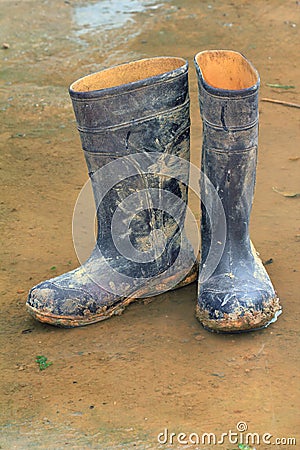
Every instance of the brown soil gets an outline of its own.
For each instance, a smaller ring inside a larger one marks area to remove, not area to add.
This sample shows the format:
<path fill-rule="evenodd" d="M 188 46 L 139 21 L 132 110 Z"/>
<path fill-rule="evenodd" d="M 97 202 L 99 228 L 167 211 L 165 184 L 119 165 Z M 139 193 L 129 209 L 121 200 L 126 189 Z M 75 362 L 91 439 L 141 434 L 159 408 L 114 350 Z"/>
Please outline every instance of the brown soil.
<path fill-rule="evenodd" d="M 167 427 L 169 432 L 222 433 L 234 430 L 239 421 L 247 422 L 249 432 L 270 433 L 276 438 L 298 437 L 297 445 L 256 445 L 256 449 L 279 448 L 299 448 L 299 412 L 300 198 L 285 197 L 272 189 L 300 193 L 299 109 L 260 101 L 260 142 L 257 184 L 252 216 L 252 238 L 264 261 L 273 259 L 267 267 L 285 310 L 278 321 L 263 331 L 241 335 L 216 335 L 205 331 L 195 318 L 196 284 L 157 297 L 149 304 L 135 303 L 121 316 L 80 329 L 58 329 L 34 321 L 25 310 L 26 293 L 33 285 L 77 266 L 71 231 L 72 213 L 78 193 L 88 177 L 67 89 L 70 83 L 80 77 L 105 67 L 131 60 L 160 55 L 186 57 L 190 62 L 192 133 L 192 161 L 199 165 L 201 133 L 193 55 L 203 49 L 234 49 L 246 55 L 259 71 L 261 78 L 261 96 L 300 103 L 299 35 L 300 23 L 300 5 L 298 1 L 265 0 L 221 1 L 173 0 L 136 14 L 123 28 L 104 30 L 100 28 L 88 29 L 81 35 L 74 19 L 74 11 L 79 5 L 97 3 L 59 0 L 25 1 L 0 0 L 0 13 L 1 77 L 1 235 L 2 243 L 1 266 L 1 448 L 82 449 L 185 448 L 180 444 L 158 446 L 157 435 Z M 44 355 L 54 364 L 40 372 L 35 360 L 36 355 Z M 206 444 L 190 447 L 232 449 L 238 446 L 226 441 L 216 446 Z M 270 88 L 267 83 L 294 85 L 293 89 Z M 191 198 L 191 205 L 199 218 L 196 198 Z"/>

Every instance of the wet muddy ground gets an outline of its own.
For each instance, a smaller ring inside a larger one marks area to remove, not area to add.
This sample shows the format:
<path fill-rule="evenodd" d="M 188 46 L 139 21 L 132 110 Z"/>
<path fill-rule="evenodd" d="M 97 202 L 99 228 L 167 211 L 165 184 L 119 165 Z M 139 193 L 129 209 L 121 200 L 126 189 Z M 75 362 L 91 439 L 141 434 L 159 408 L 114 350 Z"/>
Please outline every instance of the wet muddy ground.
<path fill-rule="evenodd" d="M 251 223 L 252 239 L 263 260 L 271 262 L 267 267 L 285 311 L 276 323 L 262 331 L 244 335 L 224 336 L 211 334 L 203 329 L 194 317 L 196 285 L 159 296 L 149 304 L 138 303 L 130 306 L 123 315 L 85 328 L 68 330 L 55 328 L 35 322 L 25 311 L 26 293 L 34 284 L 76 267 L 78 263 L 72 241 L 72 214 L 77 195 L 88 177 L 67 89 L 70 83 L 81 76 L 111 65 L 143 57 L 166 55 L 183 56 L 190 61 L 190 84 L 192 127 L 192 161 L 199 165 L 201 135 L 193 55 L 203 49 L 223 48 L 241 51 L 255 64 L 261 76 L 261 96 L 300 104 L 300 77 L 299 54 L 300 5 L 298 1 L 261 0 L 224 2 L 218 1 L 175 0 L 158 2 L 134 1 L 130 2 L 57 0 L 26 1 L 0 0 L 1 101 L 0 162 L 1 186 L 1 395 L 1 425 L 0 446 L 4 449 L 51 449 L 70 448 L 125 449 L 188 448 L 174 440 L 174 444 L 158 444 L 157 435 L 167 429 L 172 433 L 215 433 L 217 437 L 230 430 L 237 431 L 237 422 L 246 422 L 249 432 L 273 434 L 269 444 L 254 445 L 257 449 L 280 448 L 299 448 L 299 418 L 300 196 L 289 197 L 274 191 L 300 193 L 300 109 L 260 101 L 260 144 L 256 192 Z M 191 444 L 191 448 L 206 449 L 212 448 L 233 449 L 238 445 L 225 440 L 221 445 Z M 36 355 L 45 355 L 53 364 L 41 372 L 35 360 Z M 275 438 L 298 438 L 297 445 L 278 443 Z M 268 83 L 295 86 L 289 89 L 271 88 Z M 190 204 L 199 218 L 197 201 L 193 198 Z"/>

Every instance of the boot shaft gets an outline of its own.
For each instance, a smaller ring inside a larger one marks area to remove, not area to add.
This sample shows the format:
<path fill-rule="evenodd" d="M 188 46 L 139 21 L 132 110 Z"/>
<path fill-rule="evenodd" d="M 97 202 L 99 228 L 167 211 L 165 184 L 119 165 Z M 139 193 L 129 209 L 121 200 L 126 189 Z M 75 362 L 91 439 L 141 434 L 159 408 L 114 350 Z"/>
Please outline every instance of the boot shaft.
<path fill-rule="evenodd" d="M 141 60 L 113 67 L 85 77 L 73 83 L 69 90 L 82 143 L 83 150 L 92 153 L 117 157 L 139 152 L 166 152 L 170 144 L 170 133 L 174 136 L 189 127 L 189 115 L 187 111 L 189 107 L 188 84 L 188 65 L 186 61 L 180 58 L 161 57 Z M 166 135 L 160 132 L 163 127 L 166 131 Z"/>
<path fill-rule="evenodd" d="M 222 151 L 230 151 L 247 149 L 257 145 L 258 127 L 258 93 L 260 82 L 259 76 L 256 70 L 249 61 L 237 52 L 229 51 L 212 50 L 198 53 L 195 57 L 195 65 L 198 77 L 199 101 L 201 115 L 205 132 L 204 138 L 207 147 Z"/>
<path fill-rule="evenodd" d="M 205 51 L 195 55 L 195 64 L 198 78 L 200 110 L 203 126 L 202 171 L 209 179 L 217 191 L 222 203 L 226 217 L 227 235 L 224 254 L 235 253 L 234 248 L 250 252 L 249 223 L 254 191 L 256 172 L 258 136 L 258 103 L 259 75 L 253 66 L 240 53 L 229 51 Z M 210 241 L 210 222 L 204 206 L 202 204 L 202 238 L 204 242 L 202 259 L 205 260 Z M 205 197 L 205 186 L 201 194 Z M 204 202 L 210 201 L 206 197 Z"/>
<path fill-rule="evenodd" d="M 188 63 L 180 58 L 161 57 L 141 60 L 107 69 L 80 79 L 73 83 L 69 89 L 96 202 L 98 229 L 97 242 L 102 252 L 113 263 L 122 257 L 115 244 L 117 240 L 121 246 L 126 241 L 133 245 L 132 251 L 141 253 L 153 250 L 153 259 L 150 263 L 145 257 L 145 264 L 130 265 L 128 271 L 153 270 L 157 273 L 157 267 L 165 268 L 174 263 L 180 248 L 180 240 L 185 218 L 189 174 L 186 164 L 174 163 L 173 156 L 189 162 L 190 125 L 188 85 Z M 113 237 L 113 217 L 118 208 L 122 210 L 123 231 L 118 225 L 118 234 Z M 174 205 L 175 219 L 165 209 L 164 197 L 167 192 L 174 196 Z M 159 242 L 157 229 L 163 233 L 165 249 L 162 253 L 162 242 Z M 103 192 L 112 179 L 116 181 L 102 199 Z M 127 201 L 132 196 L 133 201 Z"/>

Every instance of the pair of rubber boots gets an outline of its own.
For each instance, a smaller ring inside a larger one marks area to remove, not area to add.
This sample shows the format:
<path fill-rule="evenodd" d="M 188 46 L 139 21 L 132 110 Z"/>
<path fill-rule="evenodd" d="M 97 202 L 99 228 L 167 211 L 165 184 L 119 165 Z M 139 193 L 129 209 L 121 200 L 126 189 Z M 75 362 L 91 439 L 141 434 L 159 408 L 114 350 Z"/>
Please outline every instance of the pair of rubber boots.
<path fill-rule="evenodd" d="M 260 329 L 275 321 L 281 310 L 280 304 L 268 275 L 249 238 L 249 220 L 253 197 L 257 157 L 259 75 L 250 62 L 238 52 L 217 50 L 200 52 L 194 57 L 198 79 L 200 110 L 203 123 L 203 142 L 200 184 L 201 188 L 201 258 L 199 270 L 196 253 L 186 236 L 184 228 L 187 209 L 190 163 L 190 126 L 188 80 L 188 63 L 179 57 L 159 57 L 140 60 L 117 66 L 83 77 L 72 84 L 69 89 L 85 156 L 95 201 L 98 227 L 96 245 L 90 257 L 77 269 L 39 284 L 30 291 L 27 303 L 28 310 L 37 320 L 58 326 L 71 327 L 87 325 L 121 313 L 126 306 L 135 299 L 153 296 L 191 283 L 198 279 L 198 294 L 196 315 L 205 328 L 217 332 L 238 332 Z"/>

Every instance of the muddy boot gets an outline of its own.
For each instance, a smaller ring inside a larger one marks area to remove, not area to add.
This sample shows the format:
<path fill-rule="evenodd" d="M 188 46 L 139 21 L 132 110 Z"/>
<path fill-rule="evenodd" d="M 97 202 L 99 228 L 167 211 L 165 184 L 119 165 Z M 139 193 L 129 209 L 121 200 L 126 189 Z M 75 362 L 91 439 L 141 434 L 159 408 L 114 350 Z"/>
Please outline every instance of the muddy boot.
<path fill-rule="evenodd" d="M 28 310 L 37 320 L 58 326 L 71 327 L 87 325 L 121 313 L 126 306 L 135 299 L 153 296 L 165 291 L 186 285 L 197 279 L 197 266 L 193 249 L 185 237 L 183 229 L 187 205 L 187 188 L 189 176 L 189 141 L 190 129 L 187 62 L 181 58 L 159 57 L 137 61 L 107 69 L 80 79 L 73 83 L 69 90 L 73 105 L 96 204 L 98 229 L 96 245 L 90 257 L 77 269 L 39 284 L 30 291 L 27 303 Z"/>
<path fill-rule="evenodd" d="M 249 238 L 249 220 L 253 198 L 257 157 L 258 127 L 258 100 L 259 76 L 256 70 L 241 54 L 231 51 L 202 51 L 195 56 L 195 65 L 198 77 L 200 110 L 203 123 L 202 174 L 201 192 L 202 204 L 201 234 L 202 238 L 201 251 L 202 251 L 198 298 L 196 314 L 203 326 L 211 331 L 220 332 L 239 332 L 260 329 L 275 321 L 281 310 L 280 304 L 268 275 Z M 215 265 L 208 277 L 202 276 L 207 269 L 207 259 L 212 240 L 213 231 L 219 228 L 224 228 L 224 240 L 217 242 L 223 249 L 221 256 L 214 261 L 210 259 L 209 266 Z M 208 195 L 211 182 L 220 200 L 220 212 L 216 220 L 209 217 L 208 210 L 214 208 Z"/>

